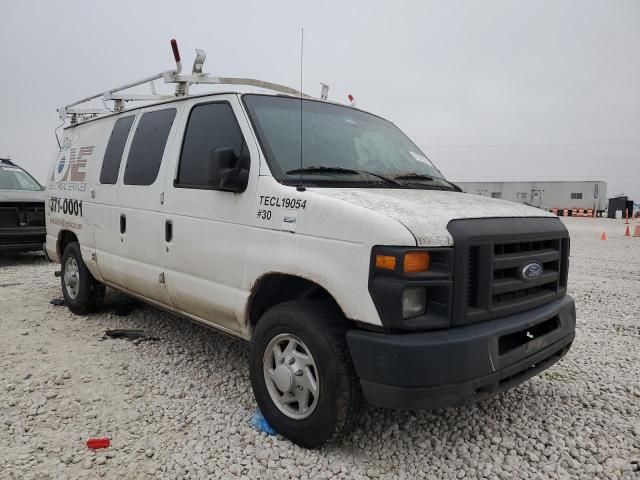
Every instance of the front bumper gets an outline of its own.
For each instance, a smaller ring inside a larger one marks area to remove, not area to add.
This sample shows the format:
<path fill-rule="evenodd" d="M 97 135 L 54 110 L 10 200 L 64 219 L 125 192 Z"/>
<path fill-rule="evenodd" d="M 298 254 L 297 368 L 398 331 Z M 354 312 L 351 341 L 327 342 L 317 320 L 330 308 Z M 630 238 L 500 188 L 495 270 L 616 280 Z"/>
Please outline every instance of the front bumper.
<path fill-rule="evenodd" d="M 42 227 L 3 228 L 0 228 L 0 252 L 15 252 L 38 251 L 43 249 L 43 244 L 46 238 L 46 229 L 43 225 Z"/>
<path fill-rule="evenodd" d="M 490 321 L 437 331 L 405 334 L 389 334 L 353 329 L 347 333 L 347 340 L 353 362 L 366 399 L 374 405 L 398 409 L 426 409 L 456 406 L 479 401 L 508 389 L 545 370 L 568 352 L 575 335 L 575 304 L 571 297 L 565 296 L 560 299 L 534 309 Z"/>

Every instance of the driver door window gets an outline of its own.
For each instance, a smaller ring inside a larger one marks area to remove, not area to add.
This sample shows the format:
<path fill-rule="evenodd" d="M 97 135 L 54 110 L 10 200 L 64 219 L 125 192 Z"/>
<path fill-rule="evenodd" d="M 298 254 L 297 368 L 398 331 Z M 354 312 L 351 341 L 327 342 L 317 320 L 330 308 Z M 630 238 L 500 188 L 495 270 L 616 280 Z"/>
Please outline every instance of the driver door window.
<path fill-rule="evenodd" d="M 220 148 L 232 148 L 239 159 L 239 166 L 249 169 L 249 154 L 241 131 L 230 104 L 226 102 L 214 102 L 195 106 L 190 113 L 184 137 L 177 175 L 174 186 L 182 188 L 191 188 L 208 189 L 212 188 L 207 182 L 207 169 L 211 151 Z"/>

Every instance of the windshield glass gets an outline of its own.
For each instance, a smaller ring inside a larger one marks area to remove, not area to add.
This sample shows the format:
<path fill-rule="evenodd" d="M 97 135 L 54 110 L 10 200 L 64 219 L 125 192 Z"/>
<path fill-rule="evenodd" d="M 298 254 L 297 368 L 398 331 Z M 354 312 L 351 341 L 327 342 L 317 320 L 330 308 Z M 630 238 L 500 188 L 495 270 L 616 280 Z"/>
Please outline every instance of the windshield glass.
<path fill-rule="evenodd" d="M 39 191 L 43 188 L 32 177 L 23 170 L 17 167 L 11 166 L 0 166 L 0 189 L 17 190 Z"/>
<path fill-rule="evenodd" d="M 452 188 L 437 169 L 408 137 L 391 123 L 379 117 L 351 108 L 319 101 L 251 94 L 243 97 L 273 174 L 277 179 L 294 181 L 302 177 L 317 182 L 363 181 L 380 183 L 382 177 L 427 185 Z M 301 102 L 302 106 L 302 165 L 300 151 Z M 395 186 L 407 184 L 388 181 L 387 185 Z"/>

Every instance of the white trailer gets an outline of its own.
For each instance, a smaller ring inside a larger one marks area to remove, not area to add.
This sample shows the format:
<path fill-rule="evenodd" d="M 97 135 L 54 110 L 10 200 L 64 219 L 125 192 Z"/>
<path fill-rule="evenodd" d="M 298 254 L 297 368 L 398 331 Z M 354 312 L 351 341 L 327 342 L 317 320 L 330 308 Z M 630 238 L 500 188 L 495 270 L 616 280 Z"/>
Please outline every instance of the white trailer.
<path fill-rule="evenodd" d="M 456 182 L 460 187 L 467 193 L 522 203 L 547 210 L 556 209 L 560 211 L 564 209 L 592 209 L 596 212 L 601 212 L 605 210 L 607 205 L 607 198 L 606 194 L 607 184 L 603 181 L 511 181 L 507 182 Z"/>

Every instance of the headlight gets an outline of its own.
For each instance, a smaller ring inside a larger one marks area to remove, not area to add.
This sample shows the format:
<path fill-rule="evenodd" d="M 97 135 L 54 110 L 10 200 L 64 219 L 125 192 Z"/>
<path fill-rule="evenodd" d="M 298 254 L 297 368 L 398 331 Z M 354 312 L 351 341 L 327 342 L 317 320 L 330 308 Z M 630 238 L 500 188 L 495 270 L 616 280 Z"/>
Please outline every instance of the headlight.
<path fill-rule="evenodd" d="M 417 287 L 415 288 L 408 288 L 403 291 L 402 298 L 402 308 L 403 318 L 408 319 L 425 314 L 427 297 L 426 296 L 426 289 L 422 287 Z"/>

